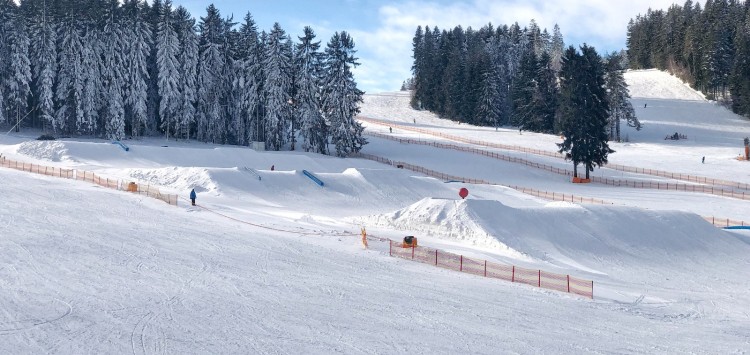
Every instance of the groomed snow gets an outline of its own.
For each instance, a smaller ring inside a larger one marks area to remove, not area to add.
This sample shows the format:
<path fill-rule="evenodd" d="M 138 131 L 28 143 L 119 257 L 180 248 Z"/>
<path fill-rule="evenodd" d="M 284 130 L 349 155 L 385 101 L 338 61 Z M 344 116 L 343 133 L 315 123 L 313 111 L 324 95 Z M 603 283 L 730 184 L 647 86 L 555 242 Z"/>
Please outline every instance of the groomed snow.
<path fill-rule="evenodd" d="M 343 159 L 296 152 L 257 152 L 244 148 L 152 139 L 128 141 L 129 153 L 103 140 L 34 141 L 37 131 L 18 135 L 0 135 L 0 153 L 9 159 L 92 171 L 104 176 L 158 185 L 164 191 L 181 195 L 179 207 L 129 193 L 113 191 L 82 182 L 46 177 L 0 168 L 3 196 L 0 206 L 0 353 L 270 353 L 343 354 L 400 353 L 446 354 L 549 353 L 745 353 L 750 346 L 750 280 L 750 234 L 743 232 L 728 232 L 710 225 L 700 216 L 718 216 L 747 221 L 748 201 L 694 193 L 572 184 L 563 176 L 486 157 L 370 137 L 364 152 L 420 165 L 445 173 L 603 199 L 615 205 L 584 205 L 543 200 L 500 186 L 446 182 L 363 159 Z M 638 114 L 647 124 L 643 131 L 626 130 L 631 143 L 615 143 L 611 163 L 748 182 L 750 164 L 733 159 L 742 151 L 741 138 L 750 134 L 748 122 L 707 101 L 696 100 L 657 70 L 627 73 Z M 363 250 L 358 234 L 363 225 L 372 236 L 396 239 L 415 234 L 421 244 L 469 256 L 595 280 L 594 300 L 461 273 L 388 257 L 387 244 L 371 241 L 369 250 Z M 408 95 L 367 95 L 362 114 L 435 132 L 553 151 L 558 137 L 502 129 L 468 127 L 408 109 Z M 396 136 L 446 142 L 429 134 L 394 130 Z M 687 141 L 663 141 L 663 135 L 674 129 L 689 136 Z M 597 169 L 595 173 L 656 180 L 660 178 Z M 195 187 L 201 208 L 189 207 L 184 198 Z M 321 188 L 302 174 L 304 168 L 326 182 Z M 557 165 L 554 159 L 522 154 L 528 160 Z M 463 186 L 470 190 L 469 198 L 461 201 L 456 192 Z M 388 126 L 368 124 L 368 130 L 387 132 Z M 712 111 L 710 123 L 702 115 Z"/>

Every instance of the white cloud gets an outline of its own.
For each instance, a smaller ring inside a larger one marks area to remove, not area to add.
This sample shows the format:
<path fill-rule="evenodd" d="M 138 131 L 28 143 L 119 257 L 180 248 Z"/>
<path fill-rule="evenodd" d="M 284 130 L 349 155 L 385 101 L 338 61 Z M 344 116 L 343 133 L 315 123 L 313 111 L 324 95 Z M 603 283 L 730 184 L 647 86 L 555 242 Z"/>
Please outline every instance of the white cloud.
<path fill-rule="evenodd" d="M 475 0 L 447 4 L 431 1 L 419 1 L 399 2 L 379 7 L 378 17 L 380 25 L 373 31 L 352 31 L 363 64 L 355 71 L 359 85 L 367 91 L 397 90 L 403 80 L 409 77 L 412 63 L 411 41 L 418 25 L 438 26 L 441 30 L 457 26 L 479 28 L 490 22 L 494 25 L 511 24 L 517 21 L 523 28 L 533 19 L 542 27 L 551 31 L 555 23 L 559 24 L 567 44 L 579 45 L 585 42 L 595 47 L 602 52 L 624 48 L 628 20 L 639 14 L 644 14 L 649 8 L 665 10 L 674 3 L 680 3 L 672 0 L 636 0 L 624 1 L 602 0 L 572 0 L 558 1 L 536 0 Z"/>

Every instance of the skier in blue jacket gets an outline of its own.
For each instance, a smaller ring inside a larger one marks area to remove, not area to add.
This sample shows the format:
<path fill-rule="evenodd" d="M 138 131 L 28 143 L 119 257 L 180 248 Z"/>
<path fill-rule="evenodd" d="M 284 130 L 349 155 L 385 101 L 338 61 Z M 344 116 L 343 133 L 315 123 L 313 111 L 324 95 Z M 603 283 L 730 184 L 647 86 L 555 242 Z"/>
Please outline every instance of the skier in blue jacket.
<path fill-rule="evenodd" d="M 196 193 L 194 189 L 192 189 L 190 193 L 190 198 L 193 206 L 197 205 L 195 203 L 196 197 Z"/>

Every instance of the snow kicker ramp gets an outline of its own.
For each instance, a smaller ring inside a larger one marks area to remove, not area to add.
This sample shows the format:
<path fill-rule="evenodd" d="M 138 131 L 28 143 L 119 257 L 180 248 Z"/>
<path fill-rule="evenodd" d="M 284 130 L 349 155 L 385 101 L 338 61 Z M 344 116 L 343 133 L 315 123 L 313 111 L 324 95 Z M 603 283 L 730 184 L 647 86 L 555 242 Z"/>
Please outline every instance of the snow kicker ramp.
<path fill-rule="evenodd" d="M 582 277 L 605 278 L 642 284 L 644 279 L 663 280 L 681 274 L 683 278 L 695 277 L 695 270 L 709 270 L 711 274 L 728 275 L 736 272 L 736 266 L 726 260 L 737 261 L 745 265 L 750 264 L 750 246 L 728 233 L 714 227 L 697 215 L 674 211 L 650 211 L 634 208 L 553 203 L 537 208 L 513 208 L 493 200 L 462 200 L 424 199 L 411 206 L 389 214 L 370 217 L 372 223 L 398 228 L 420 231 L 441 238 L 496 249 L 499 260 L 510 264 L 539 267 L 551 272 L 566 271 Z"/>

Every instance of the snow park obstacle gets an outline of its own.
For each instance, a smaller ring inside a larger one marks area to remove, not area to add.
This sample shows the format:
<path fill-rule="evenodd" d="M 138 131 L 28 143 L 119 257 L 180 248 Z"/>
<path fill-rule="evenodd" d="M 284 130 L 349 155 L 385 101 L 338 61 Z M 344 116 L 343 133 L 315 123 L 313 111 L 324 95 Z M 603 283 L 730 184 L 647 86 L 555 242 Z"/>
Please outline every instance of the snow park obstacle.
<path fill-rule="evenodd" d="M 129 151 L 129 147 L 119 141 L 113 141 L 112 144 L 114 144 L 119 145 L 125 152 Z"/>
<path fill-rule="evenodd" d="M 319 179 L 311 173 L 306 170 L 302 170 L 303 174 L 309 178 L 317 184 L 322 187 L 324 186 L 324 182 Z"/>
<path fill-rule="evenodd" d="M 591 181 L 591 179 L 577 177 L 573 177 L 572 182 L 575 183 L 590 183 Z"/>

